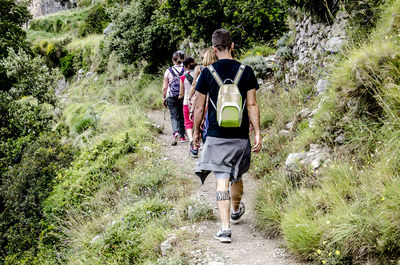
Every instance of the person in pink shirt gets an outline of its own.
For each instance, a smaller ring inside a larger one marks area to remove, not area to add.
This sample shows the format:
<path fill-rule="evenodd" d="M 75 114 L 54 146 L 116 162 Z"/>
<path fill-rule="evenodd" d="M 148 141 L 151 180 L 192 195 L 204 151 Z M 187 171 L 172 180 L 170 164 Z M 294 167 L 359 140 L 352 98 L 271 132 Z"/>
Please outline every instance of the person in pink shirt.
<path fill-rule="evenodd" d="M 193 121 L 189 117 L 190 113 L 189 106 L 189 95 L 190 89 L 195 77 L 195 73 L 194 70 L 197 65 L 192 57 L 186 57 L 183 61 L 185 72 L 181 77 L 180 88 L 179 99 L 183 98 L 183 108 L 184 124 L 186 131 L 188 137 L 191 145 L 193 140 L 193 131 L 192 133 L 193 125 Z M 197 149 L 189 148 L 189 152 L 193 157 L 197 157 L 198 153 Z"/>

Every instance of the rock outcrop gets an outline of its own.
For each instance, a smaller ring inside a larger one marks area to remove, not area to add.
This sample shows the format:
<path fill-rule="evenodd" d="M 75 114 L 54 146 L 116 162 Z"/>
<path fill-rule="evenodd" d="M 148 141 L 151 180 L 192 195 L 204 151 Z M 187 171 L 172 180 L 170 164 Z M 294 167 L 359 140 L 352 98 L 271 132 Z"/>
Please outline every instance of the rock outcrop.
<path fill-rule="evenodd" d="M 285 167 L 287 174 L 291 174 L 295 172 L 299 169 L 298 164 L 305 165 L 303 166 L 308 166 L 315 170 L 317 169 L 325 162 L 330 158 L 330 153 L 333 151 L 328 147 L 316 144 L 311 144 L 309 152 L 305 152 L 293 153 L 289 154 L 285 162 Z"/>
<path fill-rule="evenodd" d="M 350 16 L 344 11 L 338 12 L 334 21 L 331 25 L 313 21 L 310 15 L 302 13 L 301 11 L 294 11 L 297 19 L 291 32 L 294 36 L 294 43 L 292 49 L 292 60 L 284 62 L 285 67 L 288 71 L 285 77 L 285 83 L 294 84 L 302 75 L 314 72 L 324 72 L 320 70 L 326 66 L 330 54 L 335 54 L 341 51 L 344 44 L 347 38 L 346 33 L 346 29 Z M 321 85 L 323 91 L 326 87 L 326 83 L 322 84 Z"/>
<path fill-rule="evenodd" d="M 61 11 L 70 9 L 76 7 L 77 3 L 77 0 L 32 0 L 31 5 L 30 3 L 29 9 L 34 18 L 38 17 L 43 16 Z"/>

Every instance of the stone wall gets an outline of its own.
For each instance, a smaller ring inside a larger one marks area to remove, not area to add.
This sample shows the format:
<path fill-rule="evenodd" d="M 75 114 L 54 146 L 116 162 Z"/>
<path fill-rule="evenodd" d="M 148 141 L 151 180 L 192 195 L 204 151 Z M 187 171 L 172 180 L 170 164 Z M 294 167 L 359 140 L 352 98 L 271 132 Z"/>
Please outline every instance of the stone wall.
<path fill-rule="evenodd" d="M 34 18 L 54 13 L 61 11 L 70 9 L 76 7 L 76 1 L 78 0 L 32 0 L 32 2 L 30 6 L 29 7 L 30 11 Z"/>
<path fill-rule="evenodd" d="M 309 15 L 296 11 L 295 17 L 298 17 L 292 30 L 292 34 L 295 36 L 292 50 L 293 60 L 285 63 L 285 68 L 290 71 L 285 76 L 285 83 L 295 83 L 304 73 L 307 74 L 326 65 L 326 60 L 328 60 L 330 54 L 334 54 L 340 52 L 347 38 L 346 33 L 346 29 L 350 15 L 343 11 L 338 12 L 332 25 L 329 25 L 318 22 L 314 22 L 310 15 Z"/>

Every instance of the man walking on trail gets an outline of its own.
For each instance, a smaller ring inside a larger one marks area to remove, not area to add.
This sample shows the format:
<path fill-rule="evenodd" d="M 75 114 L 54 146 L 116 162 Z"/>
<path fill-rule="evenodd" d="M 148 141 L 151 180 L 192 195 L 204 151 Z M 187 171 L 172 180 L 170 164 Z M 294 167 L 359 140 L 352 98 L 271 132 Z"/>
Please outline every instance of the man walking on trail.
<path fill-rule="evenodd" d="M 233 43 L 229 32 L 224 29 L 217 29 L 212 36 L 212 42 L 213 48 L 218 58 L 217 62 L 213 63 L 211 68 L 207 68 L 202 71 L 196 86 L 198 100 L 194 114 L 194 143 L 200 146 L 200 124 L 203 117 L 205 102 L 208 94 L 210 99 L 208 111 L 209 124 L 204 147 L 195 172 L 203 182 L 210 172 L 214 171 L 216 182 L 216 198 L 220 216 L 223 225 L 214 236 L 218 240 L 225 243 L 231 242 L 231 234 L 230 223 L 239 221 L 245 210 L 244 204 L 241 200 L 243 189 L 242 175 L 249 170 L 251 151 L 258 153 L 261 149 L 261 140 L 259 116 L 259 111 L 256 99 L 257 80 L 251 67 L 243 66 L 232 57 Z M 223 127 L 217 113 L 220 108 L 216 106 L 222 79 L 226 83 L 237 84 L 243 104 L 241 122 L 238 127 Z M 252 125 L 255 133 L 253 149 L 251 149 L 249 137 L 249 121 Z"/>

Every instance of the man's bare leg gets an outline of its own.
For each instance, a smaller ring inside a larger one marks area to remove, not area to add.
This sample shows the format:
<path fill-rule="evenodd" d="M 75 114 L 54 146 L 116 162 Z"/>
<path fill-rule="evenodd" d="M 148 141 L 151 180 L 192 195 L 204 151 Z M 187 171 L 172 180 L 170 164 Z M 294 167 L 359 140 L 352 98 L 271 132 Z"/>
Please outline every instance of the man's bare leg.
<path fill-rule="evenodd" d="M 243 192 L 243 183 L 241 178 L 240 181 L 231 183 L 231 187 L 230 191 L 232 204 L 232 208 L 234 212 L 237 212 L 239 209 L 239 204 L 240 204 Z"/>
<path fill-rule="evenodd" d="M 229 192 L 229 178 L 217 178 L 216 181 L 216 187 L 217 201 L 218 209 L 220 216 L 222 224 L 222 230 L 226 230 L 230 229 L 230 208 L 231 202 Z"/>

